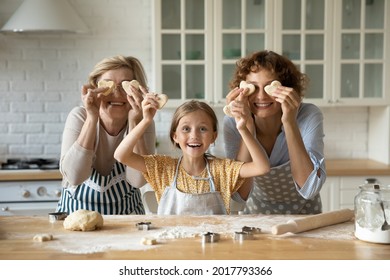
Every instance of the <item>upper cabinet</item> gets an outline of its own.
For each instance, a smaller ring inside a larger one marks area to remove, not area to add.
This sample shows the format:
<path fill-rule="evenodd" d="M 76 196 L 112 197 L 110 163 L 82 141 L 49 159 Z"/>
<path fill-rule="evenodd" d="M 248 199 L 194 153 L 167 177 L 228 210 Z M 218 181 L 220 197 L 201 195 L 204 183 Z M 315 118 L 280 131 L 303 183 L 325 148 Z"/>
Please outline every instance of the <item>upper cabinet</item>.
<path fill-rule="evenodd" d="M 390 87 L 389 68 L 389 30 L 390 3 L 384 0 L 206 0 L 155 0 L 154 5 L 154 62 L 156 78 L 156 90 L 167 94 L 170 99 L 168 106 L 176 106 L 189 99 L 202 99 L 214 105 L 224 105 L 228 87 L 237 59 L 258 50 L 269 49 L 287 56 L 311 79 L 305 100 L 321 106 L 374 105 L 390 105 L 390 98 L 385 95 L 385 89 Z"/>

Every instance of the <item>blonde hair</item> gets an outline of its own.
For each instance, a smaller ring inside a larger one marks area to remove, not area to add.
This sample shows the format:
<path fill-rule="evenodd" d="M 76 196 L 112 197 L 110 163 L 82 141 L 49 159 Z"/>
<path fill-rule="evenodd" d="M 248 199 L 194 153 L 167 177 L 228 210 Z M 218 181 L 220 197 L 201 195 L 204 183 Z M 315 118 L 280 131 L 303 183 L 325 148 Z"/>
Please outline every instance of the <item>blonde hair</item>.
<path fill-rule="evenodd" d="M 131 56 L 126 56 L 128 57 L 120 55 L 106 58 L 97 63 L 92 71 L 89 75 L 89 83 L 91 86 L 96 88 L 99 77 L 107 71 L 122 68 L 126 68 L 130 69 L 133 73 L 133 79 L 137 80 L 141 85 L 147 89 L 147 80 L 145 72 L 143 67 L 140 61 L 136 58 Z"/>
<path fill-rule="evenodd" d="M 207 103 L 200 101 L 195 100 L 191 100 L 184 103 L 180 106 L 178 107 L 174 113 L 171 124 L 170 133 L 170 138 L 172 143 L 175 147 L 180 148 L 180 146 L 176 143 L 175 142 L 173 138 L 174 134 L 181 119 L 182 118 L 188 114 L 196 111 L 200 110 L 206 113 L 209 117 L 212 122 L 214 132 L 218 132 L 218 120 L 214 111 Z"/>

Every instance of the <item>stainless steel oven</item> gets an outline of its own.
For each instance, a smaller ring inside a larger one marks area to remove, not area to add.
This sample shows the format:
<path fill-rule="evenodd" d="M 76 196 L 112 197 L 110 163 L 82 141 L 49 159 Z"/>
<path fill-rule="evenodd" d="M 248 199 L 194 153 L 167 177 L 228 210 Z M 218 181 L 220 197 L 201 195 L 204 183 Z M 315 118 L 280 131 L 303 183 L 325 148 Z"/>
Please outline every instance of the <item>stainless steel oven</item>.
<path fill-rule="evenodd" d="M 0 216 L 25 215 L 46 215 L 51 212 L 55 211 L 61 192 L 61 177 L 58 170 L 58 164 L 55 160 L 45 161 L 39 161 L 38 165 L 36 160 L 25 160 L 22 162 L 9 159 L 6 163 L 2 163 L 2 167 L 0 170 Z M 43 167 L 42 163 L 46 164 Z"/>

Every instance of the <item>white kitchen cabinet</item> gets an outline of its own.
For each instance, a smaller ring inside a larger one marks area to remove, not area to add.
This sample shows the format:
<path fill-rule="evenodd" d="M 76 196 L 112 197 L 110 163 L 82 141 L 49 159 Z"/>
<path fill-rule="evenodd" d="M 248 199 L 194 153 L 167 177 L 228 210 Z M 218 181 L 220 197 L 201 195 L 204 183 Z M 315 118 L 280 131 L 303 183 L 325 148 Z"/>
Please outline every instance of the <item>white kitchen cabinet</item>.
<path fill-rule="evenodd" d="M 281 15 L 275 15 L 276 22 L 275 27 L 276 40 L 275 45 L 276 49 L 292 59 L 310 78 L 310 82 L 305 101 L 321 106 L 354 106 L 361 105 L 365 106 L 390 104 L 390 97 L 384 93 L 389 84 L 389 79 L 385 79 L 390 73 L 388 58 L 390 54 L 389 48 L 385 48 L 389 41 L 389 33 L 385 27 L 389 25 L 390 7 L 390 2 L 383 0 L 349 0 L 337 1 L 309 0 L 277 0 L 275 6 L 275 10 L 280 11 Z"/>
<path fill-rule="evenodd" d="M 329 176 L 321 190 L 321 196 L 323 207 L 323 212 L 324 212 L 346 208 L 354 209 L 354 199 L 360 190 L 358 186 L 365 184 L 366 178 L 375 178 L 379 184 L 386 185 L 390 185 L 390 176 Z"/>
<path fill-rule="evenodd" d="M 168 94 L 169 98 L 168 106 L 174 107 L 189 99 L 197 99 L 204 100 L 215 107 L 225 105 L 225 97 L 228 92 L 228 83 L 232 76 L 236 60 L 250 52 L 264 49 L 267 41 L 272 42 L 266 37 L 272 35 L 272 30 L 266 27 L 273 26 L 265 21 L 272 22 L 272 17 L 265 11 L 274 2 L 266 0 L 214 0 L 210 1 L 200 0 L 156 0 L 154 4 L 154 36 L 155 40 L 154 59 L 156 78 L 156 90 Z"/>
<path fill-rule="evenodd" d="M 390 105 L 390 97 L 385 95 L 385 89 L 390 87 L 390 80 L 384 78 L 390 74 L 389 63 L 390 48 L 384 48 L 390 43 L 388 27 L 390 14 L 390 2 L 383 0 L 273 0 L 155 0 L 154 5 L 154 62 L 156 78 L 156 91 L 167 93 L 170 99 L 168 106 L 174 107 L 189 99 L 199 99 L 208 101 L 211 105 L 224 105 L 229 83 L 237 59 L 252 52 L 264 49 L 270 49 L 287 56 L 310 77 L 310 86 L 306 95 L 306 101 L 322 106 L 371 105 Z"/>

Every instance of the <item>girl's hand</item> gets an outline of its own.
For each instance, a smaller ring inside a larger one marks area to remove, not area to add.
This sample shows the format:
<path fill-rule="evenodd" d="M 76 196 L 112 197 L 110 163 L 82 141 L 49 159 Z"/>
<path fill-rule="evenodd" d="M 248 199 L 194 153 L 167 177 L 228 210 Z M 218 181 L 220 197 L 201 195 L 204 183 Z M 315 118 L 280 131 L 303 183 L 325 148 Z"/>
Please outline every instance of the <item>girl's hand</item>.
<path fill-rule="evenodd" d="M 142 104 L 143 118 L 148 121 L 154 120 L 153 119 L 159 107 L 159 105 L 156 94 L 152 93 L 147 93 L 145 96 L 143 102 L 142 100 Z"/>
<path fill-rule="evenodd" d="M 294 89 L 289 87 L 279 86 L 272 94 L 272 95 L 275 99 L 275 100 L 281 104 L 282 112 L 282 120 L 281 118 L 282 123 L 293 122 L 291 121 L 296 121 L 296 117 L 298 112 L 299 107 L 302 101 L 301 97 L 296 93 Z"/>

